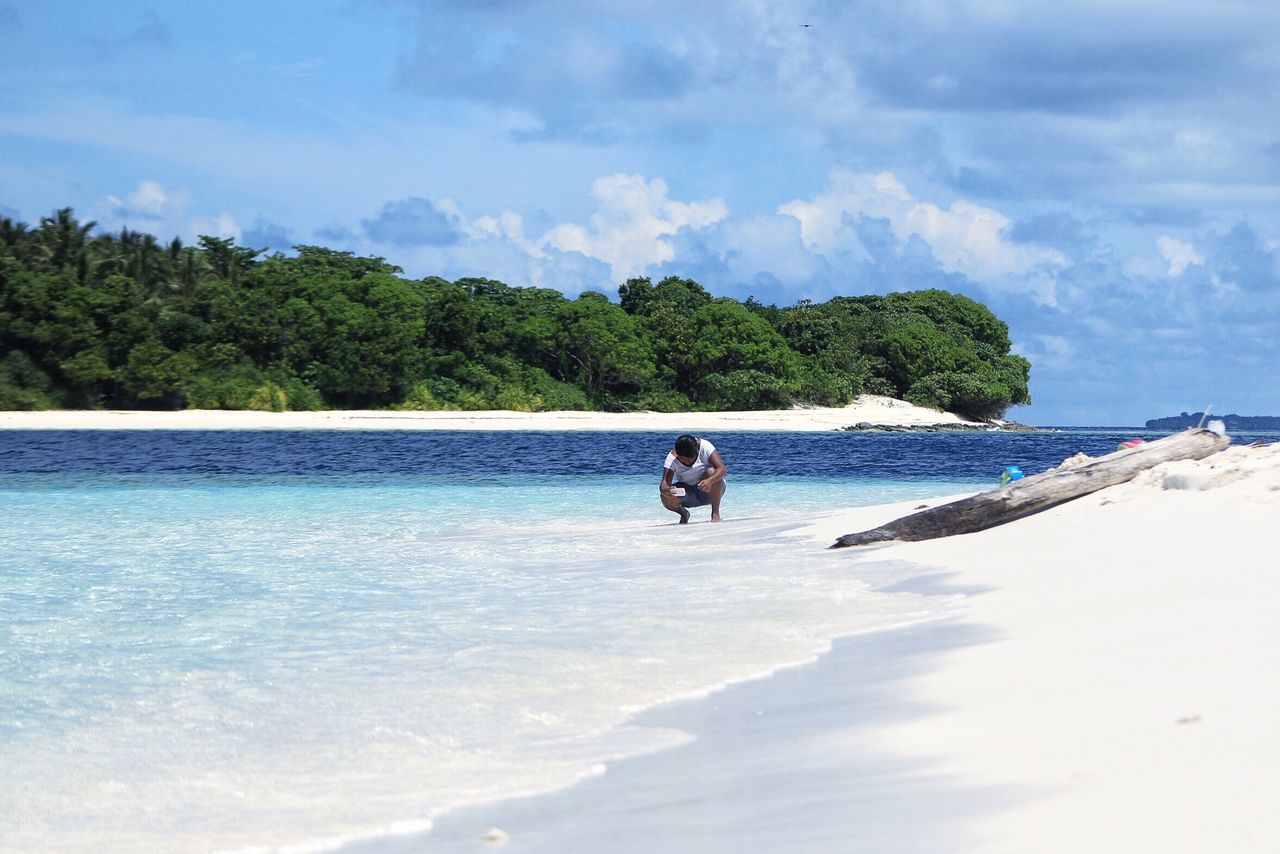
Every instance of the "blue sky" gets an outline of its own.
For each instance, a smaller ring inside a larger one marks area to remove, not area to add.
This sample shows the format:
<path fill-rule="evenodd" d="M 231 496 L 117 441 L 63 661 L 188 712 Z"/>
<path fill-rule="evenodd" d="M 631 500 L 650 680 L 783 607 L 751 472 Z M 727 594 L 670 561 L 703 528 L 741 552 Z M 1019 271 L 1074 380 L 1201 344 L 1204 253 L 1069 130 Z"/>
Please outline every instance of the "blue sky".
<path fill-rule="evenodd" d="M 981 300 L 1009 323 L 1016 351 L 1031 359 L 1033 404 L 1009 415 L 1034 424 L 1131 424 L 1212 404 L 1216 413 L 1280 414 L 1280 4 L 1269 1 L 865 0 L 858 2 L 525 2 L 521 0 L 295 0 L 162 3 L 0 0 L 0 214 L 32 222 L 64 205 L 112 230 L 126 226 L 166 237 L 217 234 L 282 251 L 303 242 L 383 256 L 412 275 L 484 275 L 514 284 L 609 292 L 630 275 L 689 275 L 716 294 L 788 305 L 798 300 L 940 286 Z"/>

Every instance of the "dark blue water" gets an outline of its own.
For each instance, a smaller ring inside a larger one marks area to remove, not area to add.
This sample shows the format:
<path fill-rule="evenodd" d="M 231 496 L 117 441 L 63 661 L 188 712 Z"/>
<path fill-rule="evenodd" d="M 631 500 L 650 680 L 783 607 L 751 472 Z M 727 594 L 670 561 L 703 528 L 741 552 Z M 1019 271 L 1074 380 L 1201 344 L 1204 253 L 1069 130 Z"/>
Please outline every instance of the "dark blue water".
<path fill-rule="evenodd" d="M 675 437 L 651 432 L 608 432 L 226 431 L 0 431 L 0 475 L 69 474 L 218 476 L 237 475 L 318 479 L 357 476 L 404 478 L 539 476 L 656 475 Z M 730 432 L 704 435 L 716 444 L 735 478 L 791 477 L 979 481 L 989 480 L 1006 466 L 1016 465 L 1029 475 L 1048 469 L 1080 451 L 1094 457 L 1114 451 L 1119 442 L 1137 436 L 1152 439 L 1164 434 L 1127 430 L 1090 429 L 1016 433 L 820 433 Z M 1235 436 L 1238 444 L 1258 437 Z"/>

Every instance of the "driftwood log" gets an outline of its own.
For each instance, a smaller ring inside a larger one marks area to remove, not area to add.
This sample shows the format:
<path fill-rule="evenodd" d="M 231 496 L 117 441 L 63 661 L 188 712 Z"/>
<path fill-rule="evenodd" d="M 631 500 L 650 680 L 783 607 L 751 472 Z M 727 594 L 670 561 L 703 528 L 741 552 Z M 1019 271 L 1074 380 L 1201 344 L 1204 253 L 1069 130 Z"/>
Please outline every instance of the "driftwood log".
<path fill-rule="evenodd" d="M 1139 473 L 1165 462 L 1184 459 L 1202 459 L 1226 448 L 1231 438 L 1206 430 L 1192 429 L 1157 440 L 1121 450 L 1076 466 L 1063 466 L 1007 484 L 996 489 L 899 518 L 875 529 L 841 536 L 830 548 L 840 548 L 895 540 L 916 541 L 978 531 L 1021 518 L 1096 491 L 1131 480 Z"/>

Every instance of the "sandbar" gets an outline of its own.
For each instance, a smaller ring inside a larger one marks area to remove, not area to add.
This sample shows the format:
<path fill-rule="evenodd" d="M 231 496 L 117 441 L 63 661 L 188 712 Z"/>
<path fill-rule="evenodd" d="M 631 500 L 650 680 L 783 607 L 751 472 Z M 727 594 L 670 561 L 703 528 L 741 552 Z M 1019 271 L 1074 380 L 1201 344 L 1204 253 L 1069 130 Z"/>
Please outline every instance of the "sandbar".
<path fill-rule="evenodd" d="M 837 430 L 862 423 L 885 427 L 983 426 L 954 414 L 921 407 L 888 397 L 863 394 L 847 407 L 799 407 L 783 410 L 670 413 L 648 412 L 619 413 L 572 411 L 530 412 L 502 411 L 440 411 L 334 410 L 311 412 L 276 412 L 209 410 L 153 411 L 141 410 L 98 410 L 0 411 L 0 429 L 282 430 L 396 430 L 653 431 L 672 432 L 703 431 L 800 432 Z"/>

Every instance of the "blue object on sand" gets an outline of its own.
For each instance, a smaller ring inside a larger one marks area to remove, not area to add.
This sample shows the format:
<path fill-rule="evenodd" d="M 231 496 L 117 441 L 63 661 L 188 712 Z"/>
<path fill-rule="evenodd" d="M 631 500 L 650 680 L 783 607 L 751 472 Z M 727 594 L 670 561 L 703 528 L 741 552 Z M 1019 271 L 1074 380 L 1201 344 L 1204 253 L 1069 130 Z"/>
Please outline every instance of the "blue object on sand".
<path fill-rule="evenodd" d="M 1001 478 L 1001 486 L 1023 478 L 1023 473 L 1019 466 L 1007 466 L 1002 473 Z"/>

